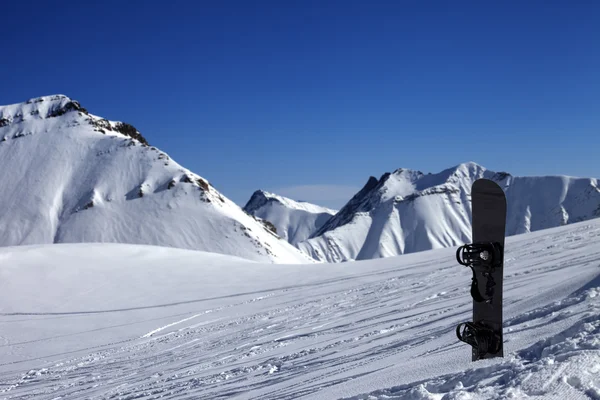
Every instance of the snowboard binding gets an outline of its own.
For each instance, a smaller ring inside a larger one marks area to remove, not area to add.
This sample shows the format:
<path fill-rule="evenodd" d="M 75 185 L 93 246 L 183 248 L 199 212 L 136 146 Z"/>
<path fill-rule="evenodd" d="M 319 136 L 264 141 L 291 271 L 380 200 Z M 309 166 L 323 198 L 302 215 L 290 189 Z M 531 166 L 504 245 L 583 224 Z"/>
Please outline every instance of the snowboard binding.
<path fill-rule="evenodd" d="M 473 273 L 471 289 L 471 295 L 475 302 L 485 302 L 490 304 L 493 298 L 495 282 L 492 275 L 496 267 L 502 267 L 502 262 L 503 250 L 501 245 L 498 243 L 477 242 L 472 244 L 466 244 L 457 248 L 456 257 L 458 263 L 464 266 L 470 267 Z M 486 279 L 486 288 L 485 292 L 487 297 L 482 296 L 479 290 L 479 285 L 476 271 L 481 272 Z"/>
<path fill-rule="evenodd" d="M 468 344 L 473 347 L 473 351 L 476 358 L 474 359 L 482 359 L 486 354 L 490 353 L 495 354 L 501 351 L 501 337 L 491 328 L 486 326 L 484 322 L 465 322 L 458 325 L 456 329 L 456 335 L 459 340 Z"/>
<path fill-rule="evenodd" d="M 458 263 L 465 266 L 474 267 L 474 266 L 478 267 L 493 268 L 502 264 L 502 246 L 498 243 L 492 243 L 478 242 L 471 244 L 467 244 L 460 246 L 457 250 L 456 256 Z"/>

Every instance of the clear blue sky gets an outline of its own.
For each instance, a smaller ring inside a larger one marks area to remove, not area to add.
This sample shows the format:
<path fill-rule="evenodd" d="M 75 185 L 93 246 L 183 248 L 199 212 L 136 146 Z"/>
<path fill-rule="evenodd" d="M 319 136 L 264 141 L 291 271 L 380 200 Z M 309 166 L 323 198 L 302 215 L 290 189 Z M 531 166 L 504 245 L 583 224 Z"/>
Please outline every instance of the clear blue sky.
<path fill-rule="evenodd" d="M 517 175 L 562 174 L 600 178 L 600 1 L 259 1 L 172 1 L 155 3 L 138 1 L 74 2 L 6 2 L 2 7 L 0 73 L 0 104 L 16 103 L 35 96 L 62 93 L 80 101 L 91 113 L 134 124 L 151 143 L 170 154 L 179 163 L 210 180 L 216 188 L 242 205 L 256 188 L 267 189 L 338 207 L 372 175 L 377 176 L 400 167 L 435 172 L 465 161 L 475 161 L 493 170 L 505 170 Z"/>

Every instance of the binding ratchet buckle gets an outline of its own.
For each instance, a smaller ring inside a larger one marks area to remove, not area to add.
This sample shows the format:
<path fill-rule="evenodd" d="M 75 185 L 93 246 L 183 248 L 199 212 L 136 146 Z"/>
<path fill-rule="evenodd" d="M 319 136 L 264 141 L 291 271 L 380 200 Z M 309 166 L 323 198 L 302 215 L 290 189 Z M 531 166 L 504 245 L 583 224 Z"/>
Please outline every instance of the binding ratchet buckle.
<path fill-rule="evenodd" d="M 458 248 L 456 254 L 457 261 L 462 265 L 471 267 L 478 266 L 493 268 L 502 264 L 502 246 L 496 242 L 478 242 L 471 244 L 466 244 Z"/>
<path fill-rule="evenodd" d="M 458 263 L 471 268 L 473 275 L 471 289 L 471 295 L 476 302 L 482 302 L 491 303 L 493 298 L 495 282 L 492 275 L 496 267 L 502 266 L 503 248 L 498 242 L 477 242 L 472 244 L 466 244 L 457 248 L 456 256 Z M 487 279 L 485 291 L 487 298 L 480 295 L 476 269 Z"/>

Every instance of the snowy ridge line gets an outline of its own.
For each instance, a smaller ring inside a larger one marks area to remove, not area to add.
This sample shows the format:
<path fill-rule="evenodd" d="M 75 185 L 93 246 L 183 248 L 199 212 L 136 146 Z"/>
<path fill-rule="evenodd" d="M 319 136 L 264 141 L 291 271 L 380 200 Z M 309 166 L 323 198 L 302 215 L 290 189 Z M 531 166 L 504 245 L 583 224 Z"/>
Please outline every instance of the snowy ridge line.
<path fill-rule="evenodd" d="M 253 211 L 257 206 L 264 205 L 265 202 L 273 201 L 278 202 L 287 207 L 293 209 L 305 211 L 313 213 L 327 213 L 332 215 L 336 213 L 337 210 L 303 201 L 294 200 L 284 196 L 279 195 L 263 190 L 256 190 L 244 208 L 249 212 Z"/>

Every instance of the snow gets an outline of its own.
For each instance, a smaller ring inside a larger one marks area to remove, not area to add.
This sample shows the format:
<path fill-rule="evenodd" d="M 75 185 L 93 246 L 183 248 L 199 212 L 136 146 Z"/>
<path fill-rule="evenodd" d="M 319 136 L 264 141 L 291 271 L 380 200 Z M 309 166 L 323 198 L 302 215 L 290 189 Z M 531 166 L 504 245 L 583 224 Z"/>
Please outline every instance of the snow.
<path fill-rule="evenodd" d="M 333 215 L 338 211 L 332 209 L 307 202 L 303 201 L 297 201 L 286 197 L 262 190 L 258 190 L 252 195 L 257 198 L 256 202 L 262 197 L 266 200 L 273 200 L 277 202 L 290 209 L 297 210 L 305 211 L 309 213 L 315 213 L 313 214 L 325 213 Z M 252 208 L 252 197 L 247 204 L 247 208 Z"/>
<path fill-rule="evenodd" d="M 181 166 L 160 150 L 117 130 L 118 124 L 90 114 L 76 102 L 63 95 L 56 95 L 32 99 L 25 103 L 0 107 L 0 185 L 3 189 L 0 199 L 0 246 L 60 243 L 105 242 L 153 245 L 214 252 L 260 261 L 279 263 L 305 263 L 314 261 L 274 234 L 262 224 L 220 193 L 205 179 Z"/>
<path fill-rule="evenodd" d="M 315 232 L 338 211 L 306 202 L 300 202 L 265 191 L 257 190 L 252 196 L 244 208 L 246 212 L 257 217 L 271 222 L 276 228 L 278 234 L 294 246 L 307 239 Z"/>
<path fill-rule="evenodd" d="M 507 238 L 504 305 L 505 358 L 470 362 L 471 348 L 455 339 L 454 326 L 471 318 L 470 270 L 455 263 L 453 247 L 393 257 L 337 264 L 277 265 L 215 254 L 161 247 L 114 244 L 62 244 L 0 248 L 0 397 L 8 399 L 92 399 L 221 398 L 244 399 L 494 399 L 517 398 L 548 399 L 600 399 L 600 220 L 596 219 Z"/>
<path fill-rule="evenodd" d="M 371 177 L 366 186 L 338 212 L 308 239 L 295 244 L 302 250 L 316 259 L 329 262 L 338 262 L 386 257 L 421 251 L 455 246 L 471 241 L 471 205 L 470 192 L 472 184 L 476 179 L 485 178 L 496 180 L 504 190 L 507 197 L 507 235 L 515 235 L 591 219 L 600 216 L 600 187 L 597 179 L 562 176 L 528 177 L 514 177 L 506 173 L 495 173 L 471 161 L 448 169 L 436 174 L 424 174 L 418 171 L 400 169 L 383 175 L 379 180 Z"/>

